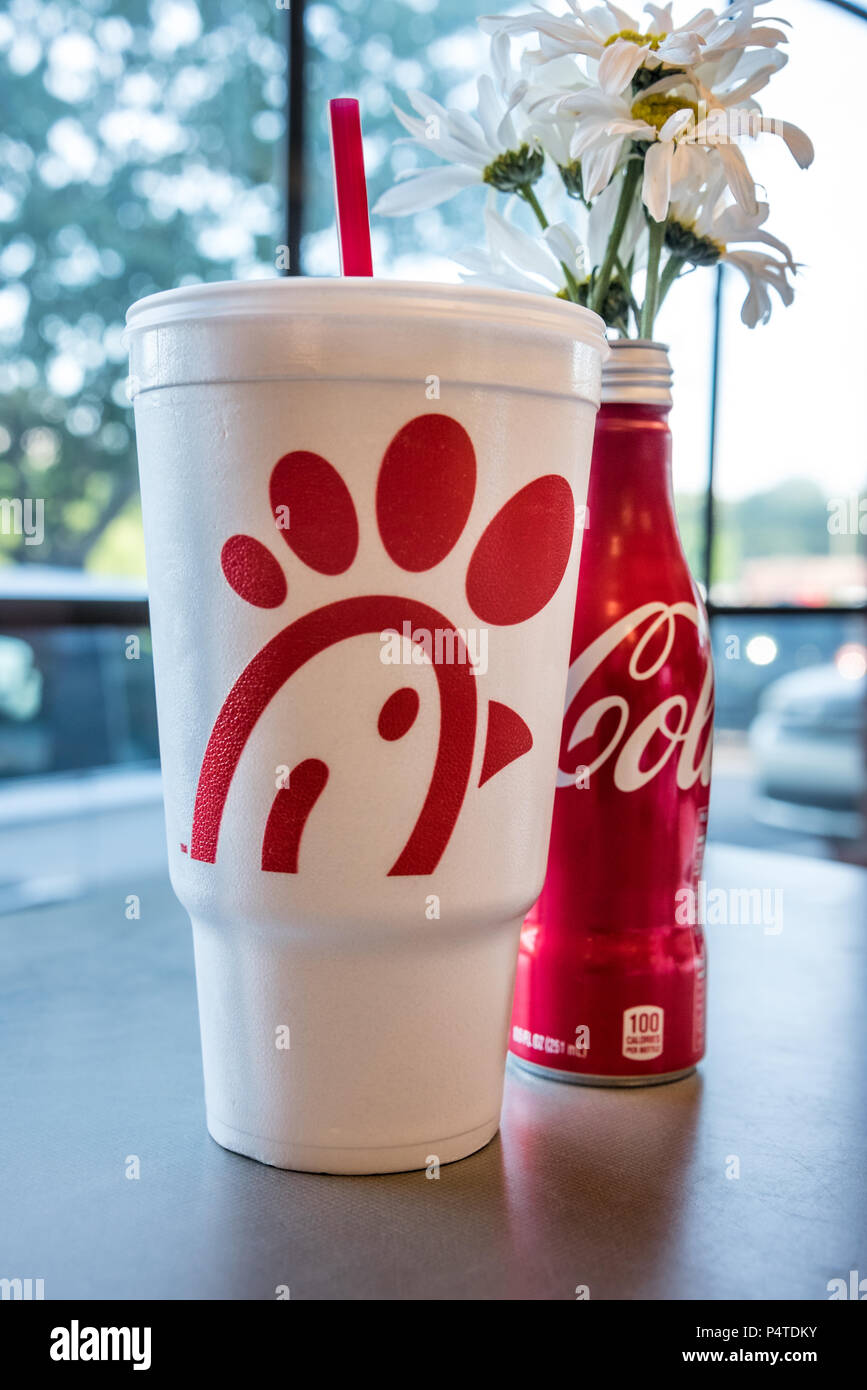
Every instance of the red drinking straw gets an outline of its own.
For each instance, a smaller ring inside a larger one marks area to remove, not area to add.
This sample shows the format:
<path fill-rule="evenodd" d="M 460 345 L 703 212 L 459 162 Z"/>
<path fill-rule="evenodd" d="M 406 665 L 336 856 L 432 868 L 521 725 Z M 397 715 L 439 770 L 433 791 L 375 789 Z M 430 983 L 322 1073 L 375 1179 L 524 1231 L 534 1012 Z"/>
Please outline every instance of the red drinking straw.
<path fill-rule="evenodd" d="M 341 270 L 343 276 L 373 276 L 366 182 L 364 168 L 359 103 L 353 98 L 337 98 L 329 101 L 331 139 Z"/>

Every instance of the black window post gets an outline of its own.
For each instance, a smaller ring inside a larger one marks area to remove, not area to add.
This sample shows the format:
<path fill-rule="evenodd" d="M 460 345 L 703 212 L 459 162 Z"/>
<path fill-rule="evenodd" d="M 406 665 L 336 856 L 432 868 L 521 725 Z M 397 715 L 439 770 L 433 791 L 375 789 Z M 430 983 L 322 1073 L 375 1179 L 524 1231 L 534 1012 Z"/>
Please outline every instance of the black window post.
<path fill-rule="evenodd" d="M 300 260 L 305 177 L 304 119 L 305 109 L 305 29 L 304 22 L 305 0 L 291 0 L 287 37 L 289 46 L 288 63 L 288 132 L 287 155 L 288 159 L 287 180 L 287 242 L 289 249 L 289 274 L 298 276 L 301 272 Z"/>

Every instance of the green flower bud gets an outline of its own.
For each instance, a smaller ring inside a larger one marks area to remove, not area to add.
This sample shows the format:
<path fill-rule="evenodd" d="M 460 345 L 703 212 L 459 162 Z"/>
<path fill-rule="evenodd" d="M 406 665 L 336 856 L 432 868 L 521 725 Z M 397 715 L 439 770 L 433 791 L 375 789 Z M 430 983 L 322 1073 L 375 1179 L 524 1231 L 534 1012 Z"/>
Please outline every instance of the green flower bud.
<path fill-rule="evenodd" d="M 542 149 L 524 142 L 517 151 L 508 151 L 499 156 L 483 170 L 483 181 L 499 191 L 511 193 L 517 192 L 522 188 L 537 182 L 542 175 L 544 163 L 544 154 Z"/>
<path fill-rule="evenodd" d="M 725 245 L 705 236 L 699 235 L 694 228 L 674 221 L 668 221 L 665 233 L 665 245 L 672 254 L 696 266 L 712 266 L 717 263 L 726 250 Z"/>
<path fill-rule="evenodd" d="M 602 317 L 608 326 L 624 329 L 628 320 L 630 304 L 627 292 L 617 279 L 612 279 L 603 304 L 600 311 Z"/>
<path fill-rule="evenodd" d="M 582 168 L 579 160 L 572 160 L 568 165 L 558 165 L 558 167 L 565 190 L 570 198 L 578 199 L 584 201 Z"/>
<path fill-rule="evenodd" d="M 666 77 L 686 75 L 685 69 L 665 65 L 663 69 L 650 69 L 643 66 L 638 69 L 632 80 L 632 91 L 635 96 L 657 82 L 660 78 L 661 73 Z"/>

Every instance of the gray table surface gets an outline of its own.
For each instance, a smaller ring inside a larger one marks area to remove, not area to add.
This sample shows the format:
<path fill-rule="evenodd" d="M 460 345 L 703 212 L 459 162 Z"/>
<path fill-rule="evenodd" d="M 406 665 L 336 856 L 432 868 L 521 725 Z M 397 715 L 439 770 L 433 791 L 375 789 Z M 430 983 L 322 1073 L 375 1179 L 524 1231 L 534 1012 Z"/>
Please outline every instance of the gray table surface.
<path fill-rule="evenodd" d="M 189 923 L 163 878 L 102 888 L 93 896 L 0 919 L 0 1277 L 43 1278 L 46 1298 L 273 1299 L 278 1286 L 289 1286 L 292 1299 L 574 1299 L 577 1286 L 587 1285 L 591 1299 L 826 1299 L 828 1280 L 867 1270 L 865 1003 L 867 999 L 867 873 L 808 859 L 711 846 L 706 871 L 709 887 L 782 889 L 784 930 L 775 935 L 758 926 L 709 927 L 709 1055 L 696 1077 L 671 1085 L 635 1091 L 594 1090 L 541 1080 L 509 1070 L 501 1134 L 486 1150 L 427 1179 L 423 1173 L 356 1179 L 273 1170 L 219 1148 L 205 1130 Z M 141 919 L 126 920 L 125 897 L 140 894 Z M 141 1162 L 137 1181 L 124 1176 L 131 1155 Z"/>

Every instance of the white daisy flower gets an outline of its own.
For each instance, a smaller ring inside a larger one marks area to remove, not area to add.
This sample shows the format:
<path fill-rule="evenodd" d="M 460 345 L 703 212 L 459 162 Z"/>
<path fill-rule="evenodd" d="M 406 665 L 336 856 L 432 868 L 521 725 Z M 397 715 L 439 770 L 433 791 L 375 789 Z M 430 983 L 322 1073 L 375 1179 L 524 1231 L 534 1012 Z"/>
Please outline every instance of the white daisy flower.
<path fill-rule="evenodd" d="M 584 10 L 578 0 L 565 0 L 566 11 L 490 16 L 478 22 L 492 37 L 493 76 L 480 78 L 477 117 L 445 108 L 418 92 L 409 96 L 416 115 L 397 112 L 413 143 L 440 155 L 447 167 L 409 171 L 374 209 L 391 216 L 438 204 L 472 183 L 520 197 L 532 210 L 542 232 L 529 235 L 490 204 L 486 213 L 487 250 L 465 253 L 462 266 L 478 281 L 561 295 L 601 312 L 609 325 L 628 335 L 631 318 L 640 337 L 651 337 L 658 307 L 686 267 L 730 262 L 749 282 L 741 317 L 751 325 L 768 319 L 773 293 L 789 304 L 797 268 L 787 245 L 764 229 L 769 207 L 761 201 L 743 149 L 747 141 L 769 133 L 781 138 L 802 169 L 813 160 L 813 144 L 798 126 L 764 115 L 755 98 L 785 63 L 785 21 L 759 19 L 764 0 L 731 0 L 720 13 L 703 8 L 684 24 L 674 25 L 671 6 L 646 5 L 641 21 L 611 2 Z M 566 223 L 549 224 L 552 200 L 562 200 L 564 188 L 576 228 L 587 237 L 589 259 Z M 512 42 L 515 35 L 530 35 L 539 45 L 522 51 L 520 71 L 512 69 Z M 639 306 L 632 287 L 636 275 L 644 298 Z"/>
<path fill-rule="evenodd" d="M 379 198 L 372 211 L 385 216 L 399 216 L 437 206 L 468 186 L 486 183 L 499 190 L 510 192 L 538 181 L 545 157 L 528 130 L 526 119 L 520 121 L 518 109 L 528 90 L 527 81 L 513 73 L 509 59 L 510 41 L 506 35 L 495 35 L 490 46 L 494 77 L 484 74 L 477 82 L 478 98 L 477 119 L 458 109 L 447 109 L 422 92 L 411 91 L 406 94 L 416 114 L 416 118 L 394 107 L 397 116 L 410 137 L 397 143 L 413 144 L 430 151 L 447 162 L 446 167 L 402 171 L 396 184 Z"/>
<path fill-rule="evenodd" d="M 702 44 L 700 62 L 704 64 L 721 64 L 723 60 L 732 64 L 740 61 L 747 49 L 775 50 L 779 44 L 787 42 L 787 36 L 783 30 L 755 21 L 756 5 L 766 4 L 769 0 L 737 0 L 718 14 L 705 9 L 681 27 L 698 36 Z M 671 4 L 661 11 L 648 4 L 644 9 L 657 15 L 662 29 L 671 19 Z M 763 54 L 765 63 L 769 62 L 769 55 Z M 783 19 L 774 22 L 788 25 Z"/>
<path fill-rule="evenodd" d="M 652 141 L 656 139 L 657 129 L 640 116 L 633 116 L 632 80 L 634 69 L 623 76 L 624 66 L 615 60 L 607 64 L 605 58 L 599 65 L 597 89 L 591 87 L 565 93 L 554 99 L 554 114 L 570 114 L 575 117 L 570 144 L 571 159 L 581 160 L 584 194 L 587 199 L 593 199 L 607 186 L 621 158 L 627 140 Z M 608 52 L 618 58 L 614 48 Z"/>
<path fill-rule="evenodd" d="M 564 223 L 553 224 L 537 237 L 527 233 L 497 211 L 489 202 L 485 212 L 486 248 L 465 250 L 456 259 L 468 274 L 461 274 L 464 281 L 478 285 L 511 288 L 533 293 L 541 293 L 569 298 L 564 270 L 568 271 L 576 285 L 586 284 L 588 273 L 585 252 L 573 229 Z"/>
<path fill-rule="evenodd" d="M 637 66 L 644 62 L 651 69 L 664 65 L 683 66 L 697 62 L 704 42 L 695 25 L 674 26 L 671 16 L 671 6 L 661 9 L 648 5 L 645 10 L 651 13 L 651 19 L 644 32 L 640 32 L 640 23 L 623 10 L 611 4 L 583 11 L 576 0 L 568 0 L 570 12 L 559 17 L 540 9 L 529 14 L 484 16 L 478 22 L 484 32 L 514 35 L 539 34 L 540 47 L 536 60 L 546 62 L 567 54 L 576 54 L 600 61 L 609 45 L 627 46 L 641 53 Z M 709 11 L 704 11 L 697 19 L 709 23 L 707 16 L 718 18 Z"/>
<path fill-rule="evenodd" d="M 698 243 L 707 242 L 707 257 L 692 253 L 686 258 L 697 264 L 710 264 L 725 254 L 728 244 L 744 242 L 762 242 L 780 252 L 789 268 L 794 271 L 795 264 L 787 244 L 762 229 L 770 210 L 767 203 L 758 204 L 755 213 L 747 213 L 739 204 L 729 201 L 725 168 L 720 165 L 717 152 L 690 150 L 690 166 L 673 189 L 666 240 L 669 249 L 676 250 L 678 240 L 687 237 Z"/>
<path fill-rule="evenodd" d="M 741 249 L 727 252 L 723 259 L 738 269 L 746 278 L 749 288 L 741 310 L 741 319 L 751 329 L 760 322 L 764 324 L 768 322 L 772 309 L 772 302 L 769 290 L 773 289 L 779 296 L 784 305 L 789 306 L 794 299 L 794 290 L 787 280 L 787 264 L 764 251 Z"/>
<path fill-rule="evenodd" d="M 722 261 L 735 267 L 748 279 L 749 291 L 741 312 L 742 320 L 751 327 L 768 320 L 771 310 L 769 289 L 773 289 L 787 305 L 792 302 L 794 291 L 787 276 L 796 274 L 797 268 L 788 245 L 763 229 L 770 210 L 766 203 L 758 204 L 755 213 L 748 213 L 739 205 L 728 200 L 725 169 L 718 166 L 716 153 L 693 151 L 693 168 L 674 190 L 666 233 L 666 244 L 672 256 L 695 265 L 712 265 Z M 762 249 L 745 247 L 744 243 L 761 243 L 779 253 L 779 258 Z"/>

